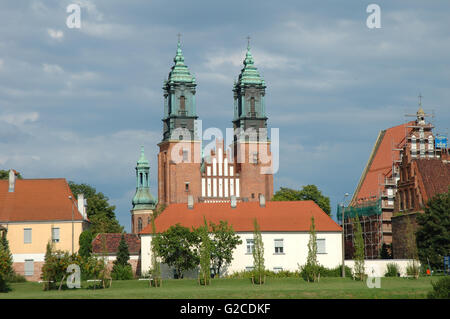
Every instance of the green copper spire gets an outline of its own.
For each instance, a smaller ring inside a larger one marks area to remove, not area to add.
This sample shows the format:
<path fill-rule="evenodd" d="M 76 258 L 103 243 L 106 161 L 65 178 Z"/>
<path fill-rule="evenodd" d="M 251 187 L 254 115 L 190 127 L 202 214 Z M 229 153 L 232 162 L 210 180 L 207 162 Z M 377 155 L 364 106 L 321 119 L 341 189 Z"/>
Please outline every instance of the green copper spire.
<path fill-rule="evenodd" d="M 168 82 L 171 83 L 176 82 L 180 82 L 195 83 L 195 78 L 194 76 L 190 74 L 188 67 L 184 64 L 184 57 L 181 48 L 181 44 L 179 39 L 178 41 L 176 55 L 174 58 L 175 65 L 172 68 L 170 74 L 169 72 Z"/>
<path fill-rule="evenodd" d="M 135 196 L 132 201 L 133 206 L 133 210 L 142 209 L 154 209 L 156 202 L 150 192 L 149 179 L 149 171 L 150 167 L 149 162 L 145 156 L 144 152 L 144 148 L 142 145 L 141 150 L 141 154 L 139 159 L 137 163 L 136 170 L 137 183 Z"/>
<path fill-rule="evenodd" d="M 244 68 L 242 69 L 238 79 L 238 83 L 242 85 L 243 84 L 259 84 L 263 85 L 265 84 L 258 71 L 254 64 L 254 60 L 250 50 L 250 45 L 248 42 L 246 56 L 243 62 L 244 66 Z"/>

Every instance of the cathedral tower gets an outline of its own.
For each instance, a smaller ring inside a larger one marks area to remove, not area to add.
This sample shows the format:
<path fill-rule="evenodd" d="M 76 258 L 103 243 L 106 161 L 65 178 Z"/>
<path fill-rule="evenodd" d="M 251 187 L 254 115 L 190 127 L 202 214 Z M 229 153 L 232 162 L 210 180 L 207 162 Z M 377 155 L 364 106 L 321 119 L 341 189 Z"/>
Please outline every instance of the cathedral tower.
<path fill-rule="evenodd" d="M 149 163 L 145 156 L 144 152 L 144 148 L 142 146 L 141 151 L 141 155 L 137 163 L 136 170 L 136 192 L 134 197 L 132 201 L 133 207 L 131 211 L 132 233 L 139 233 L 143 229 L 150 223 L 150 219 L 152 215 L 155 208 L 156 202 L 150 192 L 149 172 L 150 168 Z"/>
<path fill-rule="evenodd" d="M 161 148 L 158 157 L 158 204 L 163 205 L 186 202 L 189 195 L 200 195 L 200 185 L 201 141 L 198 136 L 196 124 L 197 119 L 195 98 L 196 88 L 195 76 L 191 75 L 188 68 L 185 64 L 180 42 L 178 40 L 177 51 L 174 60 L 175 64 L 170 71 L 168 78 L 164 83 L 164 108 L 163 129 L 163 140 L 157 145 Z M 198 196 L 194 196 L 194 201 L 198 201 Z"/>
<path fill-rule="evenodd" d="M 250 45 L 248 45 L 246 56 L 243 62 L 244 66 L 233 89 L 234 95 L 234 113 L 233 126 L 235 131 L 234 136 L 233 150 L 236 167 L 236 171 L 239 175 L 241 180 L 241 192 L 240 197 L 252 201 L 257 201 L 260 195 L 264 195 L 267 200 L 270 200 L 273 194 L 273 184 L 272 159 L 267 130 L 267 120 L 265 106 L 265 83 L 254 64 L 253 57 L 250 50 Z"/>

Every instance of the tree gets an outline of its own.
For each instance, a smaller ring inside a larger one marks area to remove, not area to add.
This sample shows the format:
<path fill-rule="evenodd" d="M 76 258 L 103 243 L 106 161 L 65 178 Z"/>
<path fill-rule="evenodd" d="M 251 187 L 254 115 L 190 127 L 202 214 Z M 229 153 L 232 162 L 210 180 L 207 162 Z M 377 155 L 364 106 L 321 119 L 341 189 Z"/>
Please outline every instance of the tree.
<path fill-rule="evenodd" d="M 156 287 L 160 287 L 162 282 L 161 279 L 161 273 L 160 264 L 158 261 L 158 252 L 157 252 L 155 240 L 151 240 L 151 251 L 152 255 L 151 260 L 151 265 L 150 274 L 152 277 L 152 281 L 149 283 L 151 283 Z M 151 221 L 152 233 L 154 239 L 156 235 L 156 231 L 155 220 L 156 216 L 152 216 Z"/>
<path fill-rule="evenodd" d="M 319 269 L 319 265 L 317 259 L 317 238 L 315 228 L 315 223 L 313 215 L 311 218 L 310 235 L 308 245 L 308 251 L 307 262 L 301 271 L 303 276 L 305 280 L 314 282 L 318 282 L 320 278 Z"/>
<path fill-rule="evenodd" d="M 322 194 L 322 192 L 318 189 L 316 185 L 307 185 L 303 186 L 301 190 L 296 190 L 288 188 L 282 187 L 273 195 L 272 201 L 297 201 L 312 200 L 326 213 L 330 216 L 331 212 L 330 199 Z"/>
<path fill-rule="evenodd" d="M 9 178 L 9 170 L 0 170 L 0 180 L 8 180 Z M 20 173 L 17 173 L 16 178 L 18 179 L 22 179 L 22 177 Z"/>
<path fill-rule="evenodd" d="M 87 215 L 91 223 L 91 227 L 90 229 L 94 236 L 100 233 L 122 233 L 124 229 L 119 223 L 116 218 L 114 205 L 109 205 L 108 200 L 109 200 L 102 192 L 97 192 L 95 188 L 86 184 L 77 184 L 69 180 L 69 186 L 74 196 L 76 197 L 80 194 L 84 194 L 84 196 L 87 201 Z"/>
<path fill-rule="evenodd" d="M 94 238 L 93 233 L 89 230 L 84 230 L 80 235 L 79 239 L 79 243 L 80 247 L 78 252 L 80 256 L 84 258 L 89 258 L 87 257 L 91 256 L 92 250 L 92 242 Z"/>
<path fill-rule="evenodd" d="M 2 233 L 0 233 L 0 292 L 6 292 L 10 290 L 9 283 L 14 275 L 15 273 L 13 267 L 13 262 L 12 255 L 9 248 L 9 244 L 5 234 L 1 237 Z"/>
<path fill-rule="evenodd" d="M 445 193 L 434 196 L 427 204 L 423 214 L 417 214 L 416 220 L 418 225 L 418 228 L 416 234 L 416 240 L 418 252 L 418 257 L 422 264 L 428 264 L 428 260 L 432 268 L 443 268 L 443 258 L 450 255 L 450 186 L 449 191 Z"/>
<path fill-rule="evenodd" d="M 211 256 L 212 264 L 216 274 L 220 277 L 220 272 L 223 266 L 232 262 L 233 256 L 233 252 L 236 247 L 242 243 L 242 241 L 238 235 L 234 231 L 231 225 L 229 226 L 227 221 L 220 221 L 219 224 L 210 223 L 212 234 Z"/>
<path fill-rule="evenodd" d="M 199 228 L 199 232 L 201 241 L 200 246 L 199 252 L 200 262 L 200 276 L 199 280 L 201 285 L 208 285 L 210 280 L 211 258 L 211 239 L 209 238 L 208 225 L 204 217 L 204 226 Z"/>
<path fill-rule="evenodd" d="M 353 222 L 356 228 L 354 234 L 354 245 L 355 249 L 354 256 L 354 273 L 356 278 L 360 280 L 364 280 L 365 276 L 365 268 L 364 264 L 365 252 L 364 240 L 361 226 L 358 214 Z"/>
<path fill-rule="evenodd" d="M 128 246 L 126 242 L 123 232 L 119 244 L 115 262 L 114 263 L 111 275 L 113 279 L 118 280 L 129 280 L 133 278 L 132 267 L 128 262 L 130 257 Z"/>
<path fill-rule="evenodd" d="M 264 277 L 265 273 L 264 254 L 264 247 L 260 230 L 256 217 L 254 220 L 254 233 L 253 237 L 254 245 L 252 255 L 253 253 L 253 265 L 254 269 L 253 270 L 255 283 L 259 284 L 263 284 L 265 279 Z"/>
<path fill-rule="evenodd" d="M 195 268 L 199 263 L 199 257 L 197 253 L 196 245 L 198 245 L 199 241 L 198 235 L 196 231 L 191 231 L 187 228 L 180 225 L 179 223 L 174 226 L 171 226 L 168 230 L 154 237 L 153 240 L 155 241 L 156 249 L 163 262 L 169 266 L 175 268 L 177 278 L 182 278 L 184 271 Z"/>

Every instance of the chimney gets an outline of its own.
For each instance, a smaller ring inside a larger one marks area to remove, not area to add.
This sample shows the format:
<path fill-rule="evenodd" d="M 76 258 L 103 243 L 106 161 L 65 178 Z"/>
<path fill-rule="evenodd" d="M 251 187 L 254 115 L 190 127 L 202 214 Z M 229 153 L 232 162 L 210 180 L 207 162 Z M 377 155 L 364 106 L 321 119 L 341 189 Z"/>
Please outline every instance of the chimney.
<path fill-rule="evenodd" d="M 265 198 L 263 194 L 259 194 L 259 201 L 260 207 L 264 208 L 266 204 L 266 202 Z"/>
<path fill-rule="evenodd" d="M 83 218 L 83 219 L 87 219 L 86 209 L 87 203 L 87 202 L 84 198 L 84 194 L 78 194 L 77 199 L 77 203 L 78 209 Z"/>
<path fill-rule="evenodd" d="M 15 191 L 15 187 L 16 175 L 14 170 L 12 169 L 10 169 L 9 172 L 9 192 L 13 192 Z"/>
<path fill-rule="evenodd" d="M 231 208 L 236 208 L 237 203 L 236 198 L 237 197 L 233 195 L 232 197 L 231 195 Z"/>
<path fill-rule="evenodd" d="M 193 209 L 194 205 L 194 202 L 193 195 L 188 195 L 188 209 Z"/>

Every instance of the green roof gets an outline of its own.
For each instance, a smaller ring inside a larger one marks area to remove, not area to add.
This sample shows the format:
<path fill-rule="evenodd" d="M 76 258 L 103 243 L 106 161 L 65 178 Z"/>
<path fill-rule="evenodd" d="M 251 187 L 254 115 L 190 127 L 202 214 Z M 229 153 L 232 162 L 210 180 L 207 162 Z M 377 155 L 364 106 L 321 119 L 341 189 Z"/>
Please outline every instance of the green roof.
<path fill-rule="evenodd" d="M 169 72 L 168 82 L 171 83 L 176 82 L 191 83 L 195 83 L 195 78 L 194 76 L 190 74 L 190 72 L 188 68 L 184 63 L 184 57 L 181 49 L 181 45 L 178 41 L 176 55 L 174 59 L 175 64 L 172 68 L 170 74 Z"/>
<path fill-rule="evenodd" d="M 250 46 L 248 46 L 246 56 L 243 62 L 244 66 L 239 76 L 238 83 L 242 85 L 248 84 L 252 84 L 265 85 L 265 83 L 254 64 L 254 60 L 250 50 Z"/>

